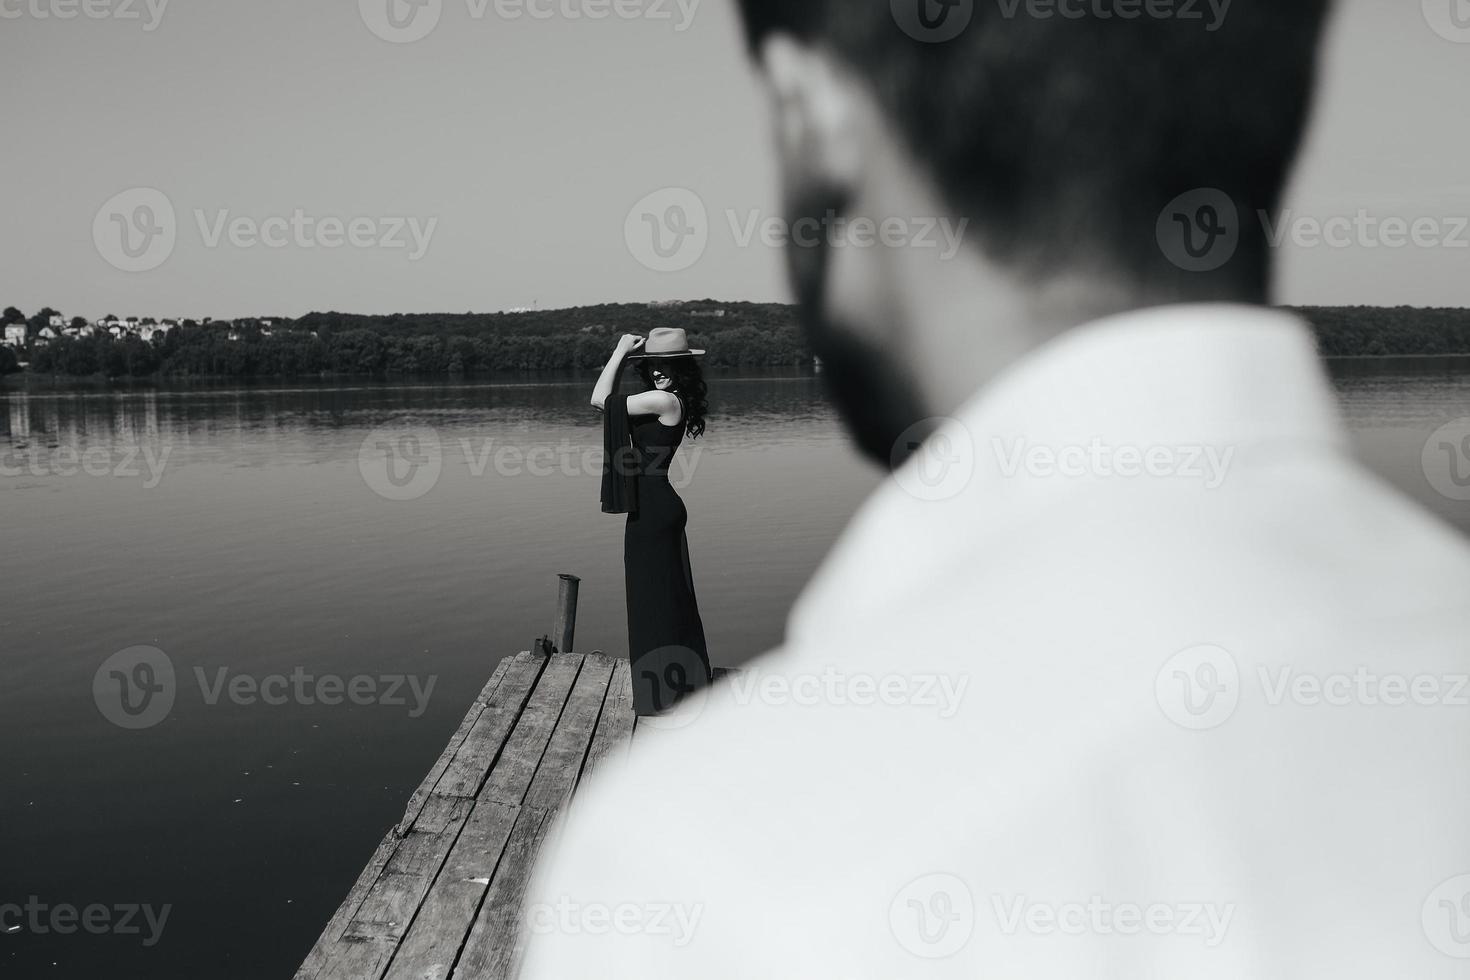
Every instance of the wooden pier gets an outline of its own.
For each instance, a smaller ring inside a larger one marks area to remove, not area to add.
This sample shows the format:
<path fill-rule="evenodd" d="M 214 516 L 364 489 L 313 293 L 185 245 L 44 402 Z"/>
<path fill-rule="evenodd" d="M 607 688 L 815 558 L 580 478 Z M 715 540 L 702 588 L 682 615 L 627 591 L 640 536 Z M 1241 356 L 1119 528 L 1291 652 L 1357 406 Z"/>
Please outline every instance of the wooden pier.
<path fill-rule="evenodd" d="M 635 730 L 629 662 L 601 655 L 555 652 L 572 647 L 577 580 L 563 575 L 555 638 L 538 641 L 536 650 L 502 660 L 441 755 L 409 800 L 402 820 L 389 831 L 296 974 L 297 980 L 498 980 L 515 976 L 520 956 L 520 908 L 536 857 L 556 815 L 588 773 L 626 751 Z"/>

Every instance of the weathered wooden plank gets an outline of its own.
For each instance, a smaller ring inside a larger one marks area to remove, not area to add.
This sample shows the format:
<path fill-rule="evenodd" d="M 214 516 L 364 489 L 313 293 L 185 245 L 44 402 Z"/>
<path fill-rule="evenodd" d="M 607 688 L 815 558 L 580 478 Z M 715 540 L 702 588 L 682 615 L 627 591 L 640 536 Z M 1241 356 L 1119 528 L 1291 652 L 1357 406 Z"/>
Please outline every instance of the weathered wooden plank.
<path fill-rule="evenodd" d="M 549 810 L 558 810 L 571 794 L 577 782 L 606 696 L 613 665 L 606 657 L 595 658 L 586 658 L 524 799 L 524 805 Z"/>
<path fill-rule="evenodd" d="M 295 980 L 318 980 L 331 957 L 345 955 L 346 951 L 338 947 L 340 938 L 401 841 L 395 829 L 387 833 L 355 883 L 296 973 Z"/>
<path fill-rule="evenodd" d="M 467 980 L 510 980 L 516 975 L 523 952 L 523 937 L 520 929 L 521 911 L 537 854 L 554 818 L 552 813 L 538 808 L 522 807 L 501 861 L 452 977 Z"/>
<path fill-rule="evenodd" d="M 406 932 L 473 808 L 472 800 L 432 796 L 414 830 L 407 835 L 394 853 L 343 934 L 344 941 L 388 940 L 396 945 Z"/>
<path fill-rule="evenodd" d="M 451 831 L 457 834 L 467 819 L 472 807 L 465 807 L 463 797 L 448 797 L 434 794 L 429 799 L 414 824 L 413 830 L 425 834 L 438 834 Z M 390 869 L 397 863 L 396 857 L 390 861 Z"/>
<path fill-rule="evenodd" d="M 295 980 L 315 980 L 333 943 L 339 940 L 397 848 L 401 838 L 409 832 L 422 811 L 434 786 L 440 778 L 505 676 L 513 661 L 529 661 L 529 654 L 523 653 L 515 657 L 503 658 L 474 702 L 443 752 L 406 805 L 404 817 L 383 839 L 297 972 Z"/>
<path fill-rule="evenodd" d="M 528 789 L 562 711 L 584 659 L 582 655 L 562 655 L 549 657 L 543 672 L 481 790 L 478 799 L 520 805 Z"/>
<path fill-rule="evenodd" d="M 514 661 L 529 659 L 530 654 L 524 652 L 512 657 L 503 658 L 493 672 L 490 679 L 472 703 L 459 727 L 407 803 L 404 818 L 399 822 L 398 831 L 401 837 L 411 828 L 431 793 L 461 747 Z"/>
<path fill-rule="evenodd" d="M 554 815 L 586 773 L 625 756 L 638 722 L 633 713 L 629 662 L 599 655 L 560 654 L 546 658 L 523 654 L 501 662 L 445 749 L 409 801 L 402 821 L 387 835 L 298 973 L 297 980 L 444 980 L 448 977 L 511 979 L 519 965 L 521 908 L 537 857 L 554 825 Z M 717 682 L 729 672 L 716 670 Z"/>
<path fill-rule="evenodd" d="M 630 665 L 626 659 L 618 659 L 613 661 L 610 681 L 584 768 L 582 779 L 609 758 L 618 761 L 625 760 L 629 741 L 634 729 L 633 699 Z"/>
<path fill-rule="evenodd" d="M 553 662 L 527 654 L 514 660 L 435 786 L 434 791 L 441 795 L 468 797 L 476 796 L 498 757 L 547 664 Z"/>
<path fill-rule="evenodd" d="M 385 980 L 444 980 L 449 974 L 470 930 L 497 868 L 519 812 L 519 807 L 485 801 L 477 804 L 392 961 Z"/>
<path fill-rule="evenodd" d="M 325 949 L 325 959 L 317 976 L 321 980 L 363 980 L 367 978 L 378 977 L 391 956 L 396 945 L 393 941 L 384 939 L 360 941 L 351 941 L 343 939 L 331 944 Z"/>

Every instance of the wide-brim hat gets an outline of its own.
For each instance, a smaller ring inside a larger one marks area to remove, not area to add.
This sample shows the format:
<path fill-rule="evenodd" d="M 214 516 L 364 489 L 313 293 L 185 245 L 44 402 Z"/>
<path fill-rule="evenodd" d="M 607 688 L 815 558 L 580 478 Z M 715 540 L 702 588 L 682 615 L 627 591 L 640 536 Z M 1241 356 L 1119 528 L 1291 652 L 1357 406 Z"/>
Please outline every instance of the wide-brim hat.
<path fill-rule="evenodd" d="M 689 348 L 686 330 L 679 328 L 658 328 L 651 331 L 644 345 L 627 356 L 631 358 L 670 358 L 684 356 L 703 356 L 707 351 Z"/>

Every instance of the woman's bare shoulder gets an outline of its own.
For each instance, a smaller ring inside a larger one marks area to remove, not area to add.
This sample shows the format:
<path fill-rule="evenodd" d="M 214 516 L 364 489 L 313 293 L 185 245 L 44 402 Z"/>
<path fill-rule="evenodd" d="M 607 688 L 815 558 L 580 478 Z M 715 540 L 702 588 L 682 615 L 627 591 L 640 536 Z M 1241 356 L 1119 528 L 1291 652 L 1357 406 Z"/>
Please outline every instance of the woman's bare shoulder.
<path fill-rule="evenodd" d="M 677 396 L 669 392 L 654 390 L 628 396 L 628 410 L 632 415 L 671 415 L 682 412 L 682 405 Z"/>

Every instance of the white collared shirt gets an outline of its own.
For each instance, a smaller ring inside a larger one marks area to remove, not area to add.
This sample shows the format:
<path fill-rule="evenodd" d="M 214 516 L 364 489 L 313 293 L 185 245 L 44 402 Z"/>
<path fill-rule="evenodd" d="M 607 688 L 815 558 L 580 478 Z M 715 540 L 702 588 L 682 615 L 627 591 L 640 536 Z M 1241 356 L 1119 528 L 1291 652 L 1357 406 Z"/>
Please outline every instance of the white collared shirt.
<path fill-rule="evenodd" d="M 1136 312 L 1077 328 L 1015 365 L 962 409 L 866 504 L 795 607 L 785 647 L 748 666 L 743 676 L 640 735 L 628 763 L 588 782 L 544 859 L 529 900 L 528 980 L 588 978 L 911 978 L 1460 978 L 1470 973 L 1470 551 L 1455 534 L 1382 485 L 1353 462 L 1307 328 L 1285 314 L 1243 307 L 1197 306 Z"/>

